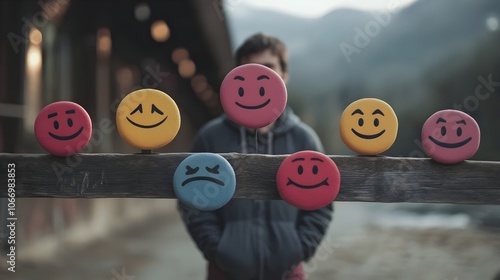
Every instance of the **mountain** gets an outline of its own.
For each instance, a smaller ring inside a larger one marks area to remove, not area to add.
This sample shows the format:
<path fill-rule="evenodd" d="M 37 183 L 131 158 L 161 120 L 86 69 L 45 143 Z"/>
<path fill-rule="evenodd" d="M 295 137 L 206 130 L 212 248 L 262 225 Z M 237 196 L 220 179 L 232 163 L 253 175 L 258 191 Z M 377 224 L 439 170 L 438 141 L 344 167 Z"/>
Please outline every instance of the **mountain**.
<path fill-rule="evenodd" d="M 500 67 L 498 18 L 500 14 L 500 2 L 492 0 L 421 0 L 408 7 L 392 13 L 387 10 L 370 12 L 347 9 L 334 10 L 322 17 L 313 19 L 297 17 L 277 12 L 252 8 L 241 4 L 227 11 L 234 46 L 238 46 L 248 36 L 260 31 L 275 35 L 283 40 L 289 49 L 290 79 L 288 87 L 292 104 L 319 132 L 328 150 L 349 153 L 338 137 L 338 120 L 342 111 L 350 102 L 363 97 L 377 97 L 390 103 L 400 118 L 400 132 L 395 146 L 387 153 L 395 155 L 408 155 L 418 147 L 414 144 L 419 137 L 419 131 L 426 118 L 436 110 L 450 108 L 457 103 L 462 104 L 475 90 L 478 84 L 478 76 L 493 75 L 493 80 L 500 80 Z M 500 158 L 500 151 L 492 153 L 493 147 L 482 147 L 478 155 L 482 159 Z M 467 111 L 476 117 L 500 115 L 480 110 Z M 500 106 L 495 94 L 481 105 L 485 109 L 492 103 Z M 489 134 L 496 138 L 487 142 L 500 142 L 499 134 L 493 131 Z"/>

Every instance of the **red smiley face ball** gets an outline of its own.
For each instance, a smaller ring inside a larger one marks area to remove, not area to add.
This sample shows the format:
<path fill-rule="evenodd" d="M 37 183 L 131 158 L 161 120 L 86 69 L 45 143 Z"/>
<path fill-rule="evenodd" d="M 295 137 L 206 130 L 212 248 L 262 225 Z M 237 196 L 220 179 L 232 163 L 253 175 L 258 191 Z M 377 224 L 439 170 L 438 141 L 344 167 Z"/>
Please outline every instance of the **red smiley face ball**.
<path fill-rule="evenodd" d="M 246 64 L 237 67 L 230 71 L 226 76 L 221 85 L 220 94 L 220 98 L 223 109 L 229 118 L 238 124 L 245 127 L 254 129 L 264 127 L 272 123 L 281 115 L 285 108 L 287 100 L 287 92 L 285 84 L 281 77 L 273 70 L 265 66 L 258 64 Z"/>
<path fill-rule="evenodd" d="M 91 118 L 83 107 L 75 103 L 67 101 L 60 101 L 48 105 L 40 111 L 35 121 L 34 128 L 35 136 L 40 145 L 47 151 L 52 154 L 58 156 L 67 156 L 75 154 L 82 150 L 89 142 L 92 132 L 92 125 Z"/>
<path fill-rule="evenodd" d="M 461 162 L 473 156 L 478 150 L 480 143 L 480 130 L 478 124 L 472 117 L 467 114 L 457 110 L 443 110 L 435 113 L 427 119 L 423 126 L 421 135 L 423 148 L 427 155 L 436 161 L 443 163 L 450 164 Z"/>
<path fill-rule="evenodd" d="M 276 177 L 277 188 L 283 200 L 296 207 L 305 210 L 315 210 L 326 206 L 332 202 L 336 197 L 339 191 L 340 185 L 340 173 L 335 162 L 325 155 L 321 153 L 313 151 L 300 151 L 289 156 L 283 161 L 278 170 Z"/>

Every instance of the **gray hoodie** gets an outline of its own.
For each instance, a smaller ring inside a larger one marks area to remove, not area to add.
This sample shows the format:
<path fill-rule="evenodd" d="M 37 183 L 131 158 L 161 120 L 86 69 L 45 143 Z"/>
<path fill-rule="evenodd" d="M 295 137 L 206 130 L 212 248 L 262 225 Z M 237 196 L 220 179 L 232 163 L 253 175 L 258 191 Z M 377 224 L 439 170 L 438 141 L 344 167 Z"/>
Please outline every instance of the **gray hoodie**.
<path fill-rule="evenodd" d="M 232 279 L 245 280 L 264 279 L 268 280 L 281 279 L 285 273 L 301 262 L 310 259 L 324 236 L 332 216 L 332 205 L 313 211 L 300 210 L 280 200 L 266 200 L 232 199 L 227 205 L 215 211 L 202 212 L 180 205 L 180 210 L 188 231 L 208 262 L 213 262 Z M 301 120 L 288 108 L 278 119 L 272 129 L 267 133 L 257 135 L 258 152 L 256 148 L 255 133 L 235 124 L 224 115 L 211 121 L 201 129 L 195 141 L 192 152 L 200 152 L 231 153 L 229 152 L 272 154 L 289 154 L 303 150 L 314 150 L 322 152 L 323 148 L 315 132 Z"/>

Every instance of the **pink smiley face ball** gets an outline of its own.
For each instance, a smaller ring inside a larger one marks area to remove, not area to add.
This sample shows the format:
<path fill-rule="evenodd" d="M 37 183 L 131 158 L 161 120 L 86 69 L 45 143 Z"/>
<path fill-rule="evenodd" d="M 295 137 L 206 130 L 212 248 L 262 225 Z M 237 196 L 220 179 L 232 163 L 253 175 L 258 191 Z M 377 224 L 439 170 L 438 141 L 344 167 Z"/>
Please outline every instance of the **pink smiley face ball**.
<path fill-rule="evenodd" d="M 478 124 L 472 117 L 467 114 L 457 110 L 443 110 L 435 113 L 429 117 L 423 126 L 421 135 L 423 148 L 427 155 L 436 161 L 447 164 L 457 163 L 468 159 L 476 153 L 480 144 L 480 130 Z"/>
<path fill-rule="evenodd" d="M 294 153 L 294 154 L 287 156 L 280 166 L 276 175 L 276 180 L 277 188 L 283 200 L 298 208 L 309 211 L 318 209 L 326 206 L 332 202 L 338 195 L 340 187 L 340 172 L 334 161 L 324 154 L 314 151 L 307 150 Z"/>
<path fill-rule="evenodd" d="M 75 103 L 67 101 L 59 101 L 48 105 L 41 110 L 35 120 L 34 128 L 35 136 L 40 146 L 50 153 L 57 156 L 67 156 L 75 154 L 81 151 L 89 142 L 92 132 L 92 125 L 91 118 L 83 107 Z"/>
<path fill-rule="evenodd" d="M 238 124 L 245 127 L 254 129 L 264 127 L 272 123 L 281 115 L 285 108 L 287 100 L 287 92 L 285 84 L 282 78 L 273 70 L 265 66 L 258 64 L 245 64 L 235 68 L 228 73 L 222 83 L 220 91 L 220 98 L 223 109 L 229 118 Z"/>

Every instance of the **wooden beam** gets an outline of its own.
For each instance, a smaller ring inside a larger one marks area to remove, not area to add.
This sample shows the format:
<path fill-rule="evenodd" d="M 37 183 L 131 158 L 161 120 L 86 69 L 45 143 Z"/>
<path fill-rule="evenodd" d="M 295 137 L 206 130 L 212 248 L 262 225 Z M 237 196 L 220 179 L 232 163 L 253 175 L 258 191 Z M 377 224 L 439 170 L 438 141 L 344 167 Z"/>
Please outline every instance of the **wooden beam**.
<path fill-rule="evenodd" d="M 15 163 L 16 197 L 105 198 L 118 198 L 123 197 L 134 198 L 175 198 L 172 186 L 172 177 L 177 165 L 190 154 L 81 154 L 65 158 L 60 158 L 49 155 L 33 154 L 0 154 L 1 178 L 0 197 L 7 197 L 7 164 Z M 500 204 L 500 162 L 467 161 L 459 164 L 449 165 L 440 164 L 428 159 L 380 157 L 342 156 L 330 156 L 338 164 L 341 174 L 341 189 L 336 201 L 397 202 L 480 204 Z M 233 198 L 262 199 L 280 199 L 275 186 L 275 174 L 285 156 L 234 154 L 221 154 L 231 163 L 237 174 L 237 187 Z"/>

